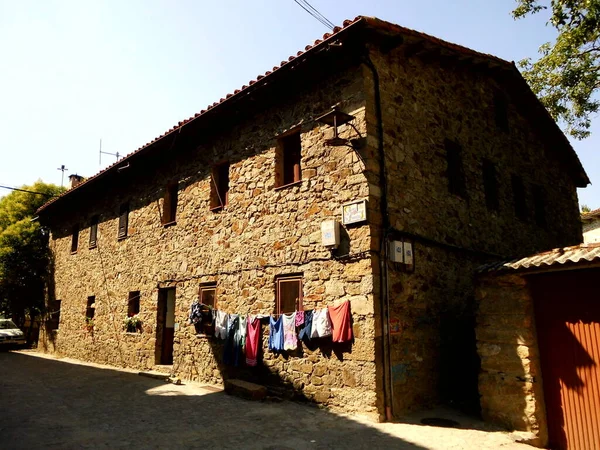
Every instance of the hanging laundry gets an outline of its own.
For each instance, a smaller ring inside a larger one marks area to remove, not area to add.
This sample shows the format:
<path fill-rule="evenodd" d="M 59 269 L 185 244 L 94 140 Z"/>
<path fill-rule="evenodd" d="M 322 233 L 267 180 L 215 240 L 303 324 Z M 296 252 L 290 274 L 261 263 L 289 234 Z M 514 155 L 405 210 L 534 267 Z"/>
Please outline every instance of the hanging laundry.
<path fill-rule="evenodd" d="M 302 326 L 304 323 L 304 311 L 296 311 L 296 315 L 295 326 L 298 327 Z"/>
<path fill-rule="evenodd" d="M 228 314 L 223 311 L 219 310 L 213 310 L 215 327 L 214 336 L 221 339 L 226 339 L 227 335 Z"/>
<path fill-rule="evenodd" d="M 283 316 L 281 316 L 276 320 L 271 315 L 269 326 L 270 326 L 269 345 L 269 350 L 276 352 L 281 352 L 284 348 L 284 343 L 283 320 Z"/>
<path fill-rule="evenodd" d="M 331 324 L 327 308 L 320 309 L 314 310 L 312 319 L 311 338 L 320 338 L 324 337 L 331 336 Z"/>
<path fill-rule="evenodd" d="M 245 346 L 247 330 L 247 317 L 240 314 L 239 319 L 240 317 L 239 332 L 239 338 L 241 350 L 242 352 Z"/>
<path fill-rule="evenodd" d="M 261 329 L 261 323 L 259 318 L 255 316 L 248 316 L 247 321 L 247 327 L 245 349 L 246 360 L 246 364 L 250 366 L 256 366 L 257 362 L 259 346 L 261 341 L 260 339 Z"/>
<path fill-rule="evenodd" d="M 284 341 L 284 350 L 295 350 L 297 347 L 297 339 L 295 326 L 296 318 L 296 312 L 289 314 L 284 314 L 281 316 L 283 319 Z"/>
<path fill-rule="evenodd" d="M 303 312 L 304 323 L 302 328 L 299 333 L 299 339 L 304 340 L 310 340 L 312 328 L 313 310 L 308 310 Z"/>
<path fill-rule="evenodd" d="M 202 313 L 202 307 L 198 300 L 194 300 L 190 307 L 189 320 L 191 324 L 199 324 L 201 323 L 203 318 Z"/>
<path fill-rule="evenodd" d="M 333 342 L 346 342 L 352 340 L 352 320 L 349 301 L 346 301 L 336 306 L 329 306 L 328 310 L 331 321 L 332 337 Z"/>
<path fill-rule="evenodd" d="M 236 314 L 229 314 L 227 325 L 227 334 L 224 351 L 223 361 L 225 364 L 237 366 L 239 363 L 239 353 L 240 349 L 239 336 L 239 316 Z"/>

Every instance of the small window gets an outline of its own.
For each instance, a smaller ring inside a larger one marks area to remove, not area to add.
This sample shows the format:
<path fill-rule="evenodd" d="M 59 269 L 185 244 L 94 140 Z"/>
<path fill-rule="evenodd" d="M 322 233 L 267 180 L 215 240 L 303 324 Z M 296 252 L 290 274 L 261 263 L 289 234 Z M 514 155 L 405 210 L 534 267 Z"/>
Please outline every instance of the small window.
<path fill-rule="evenodd" d="M 535 220 L 536 224 L 543 228 L 545 228 L 547 224 L 546 217 L 546 198 L 544 189 L 540 186 L 533 186 L 533 192 L 534 210 Z"/>
<path fill-rule="evenodd" d="M 276 314 L 285 314 L 294 312 L 303 308 L 302 304 L 303 292 L 302 275 L 285 275 L 276 278 Z"/>
<path fill-rule="evenodd" d="M 89 248 L 92 249 L 96 247 L 97 245 L 97 236 L 98 230 L 99 216 L 93 216 L 91 220 L 90 231 L 89 244 Z"/>
<path fill-rule="evenodd" d="M 216 283 L 212 282 L 213 283 L 205 283 L 200 285 L 199 290 L 199 301 L 201 305 L 201 311 L 202 319 L 200 323 L 195 323 L 196 333 L 209 335 L 210 336 L 214 335 L 214 325 L 212 311 L 216 306 Z"/>
<path fill-rule="evenodd" d="M 125 203 L 120 206 L 119 213 L 119 222 L 118 235 L 118 239 L 123 239 L 127 237 L 128 233 L 128 224 L 129 208 L 129 204 Z"/>
<path fill-rule="evenodd" d="M 488 160 L 483 161 L 483 181 L 487 208 L 490 210 L 499 210 L 499 202 L 498 187 L 497 174 L 495 164 Z"/>
<path fill-rule="evenodd" d="M 176 221 L 176 215 L 178 196 L 178 183 L 172 183 L 167 186 L 165 193 L 163 207 L 163 224 L 165 225 L 173 223 Z"/>
<path fill-rule="evenodd" d="M 508 114 L 508 105 L 506 97 L 501 92 L 496 92 L 494 95 L 494 108 L 495 120 L 497 128 L 502 131 L 507 132 L 509 131 Z"/>
<path fill-rule="evenodd" d="M 229 175 L 230 163 L 223 163 L 213 167 L 211 178 L 211 183 L 210 206 L 211 210 L 219 210 L 223 208 L 228 204 L 229 190 Z"/>
<path fill-rule="evenodd" d="M 128 317 L 132 317 L 135 315 L 139 314 L 140 310 L 140 291 L 131 291 L 130 293 L 129 291 L 128 302 L 128 311 L 127 315 Z"/>
<path fill-rule="evenodd" d="M 73 254 L 77 253 L 78 248 L 79 232 L 79 225 L 75 225 L 72 229 L 71 253 Z"/>
<path fill-rule="evenodd" d="M 95 315 L 95 296 L 90 296 L 87 298 L 86 315 L 86 319 L 91 320 L 93 320 Z"/>
<path fill-rule="evenodd" d="M 216 308 L 216 283 L 208 283 L 200 285 L 199 291 L 199 299 L 200 303 L 211 307 L 212 308 Z"/>
<path fill-rule="evenodd" d="M 276 186 L 280 187 L 301 181 L 301 135 L 299 131 L 292 134 L 287 135 L 278 139 L 276 158 Z"/>
<path fill-rule="evenodd" d="M 446 139 L 445 144 L 448 170 L 447 168 L 448 183 L 450 193 L 458 195 L 466 199 L 466 189 L 465 178 L 462 160 L 462 149 L 460 145 L 453 141 Z"/>
<path fill-rule="evenodd" d="M 515 215 L 522 220 L 527 220 L 527 204 L 525 194 L 525 189 L 522 178 L 516 175 L 512 175 L 511 181 L 513 193 L 513 198 L 515 211 Z"/>
<path fill-rule="evenodd" d="M 60 322 L 60 316 L 61 300 L 55 300 L 49 309 L 49 313 L 48 328 L 49 331 L 58 330 Z"/>

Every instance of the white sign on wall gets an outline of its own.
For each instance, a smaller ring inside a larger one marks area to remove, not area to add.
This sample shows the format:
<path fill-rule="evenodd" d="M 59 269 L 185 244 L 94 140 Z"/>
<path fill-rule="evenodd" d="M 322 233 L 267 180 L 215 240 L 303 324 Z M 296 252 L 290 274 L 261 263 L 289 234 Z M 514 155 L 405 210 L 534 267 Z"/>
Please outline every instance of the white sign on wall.
<path fill-rule="evenodd" d="M 365 200 L 361 200 L 352 202 L 342 205 L 342 223 L 345 225 L 353 224 L 363 222 L 367 220 L 367 211 L 366 207 L 367 201 Z"/>

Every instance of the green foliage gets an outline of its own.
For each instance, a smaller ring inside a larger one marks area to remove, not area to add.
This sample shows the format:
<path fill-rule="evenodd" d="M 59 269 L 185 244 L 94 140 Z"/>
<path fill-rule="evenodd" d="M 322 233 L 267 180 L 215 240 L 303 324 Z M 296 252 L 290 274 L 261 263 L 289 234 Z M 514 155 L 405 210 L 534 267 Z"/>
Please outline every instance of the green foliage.
<path fill-rule="evenodd" d="M 587 138 L 590 134 L 591 118 L 599 111 L 600 103 L 598 96 L 600 85 L 600 0 L 550 0 L 549 5 L 541 4 L 541 0 L 517 0 L 518 5 L 512 14 L 516 19 L 548 10 L 551 14 L 548 23 L 559 31 L 555 43 L 547 42 L 540 47 L 541 58 L 533 63 L 530 57 L 518 63 L 525 69 L 524 76 L 553 117 L 565 126 L 567 133 L 579 139 Z"/>
<path fill-rule="evenodd" d="M 62 192 L 62 188 L 39 181 L 31 186 L 23 186 L 24 189 L 49 195 L 39 195 L 18 191 L 14 191 L 0 199 L 0 314 L 5 314 L 14 318 L 21 326 L 26 314 L 33 316 L 38 315 L 44 308 L 44 290 L 47 278 L 49 260 L 48 237 L 37 222 L 32 221 L 36 210 L 53 196 Z"/>
<path fill-rule="evenodd" d="M 142 322 L 140 318 L 136 315 L 133 315 L 133 316 L 125 318 L 124 321 L 124 327 L 125 331 L 134 333 L 140 330 L 141 328 Z"/>
<path fill-rule="evenodd" d="M 583 213 L 587 213 L 591 211 L 591 208 L 587 205 L 583 204 L 585 205 L 581 205 L 581 212 Z"/>

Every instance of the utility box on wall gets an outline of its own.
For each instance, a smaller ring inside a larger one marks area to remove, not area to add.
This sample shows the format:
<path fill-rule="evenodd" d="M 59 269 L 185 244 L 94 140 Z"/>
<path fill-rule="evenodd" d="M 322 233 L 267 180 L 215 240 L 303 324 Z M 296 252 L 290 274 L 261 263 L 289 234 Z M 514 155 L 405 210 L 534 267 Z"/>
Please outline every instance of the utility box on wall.
<path fill-rule="evenodd" d="M 395 240 L 389 242 L 389 257 L 392 262 L 399 264 L 406 270 L 404 271 L 412 272 L 414 269 L 414 260 L 413 245 L 411 241 L 405 240 Z"/>
<path fill-rule="evenodd" d="M 321 223 L 322 241 L 322 245 L 331 248 L 338 248 L 340 241 L 340 234 L 339 223 L 335 220 L 328 220 Z"/>

